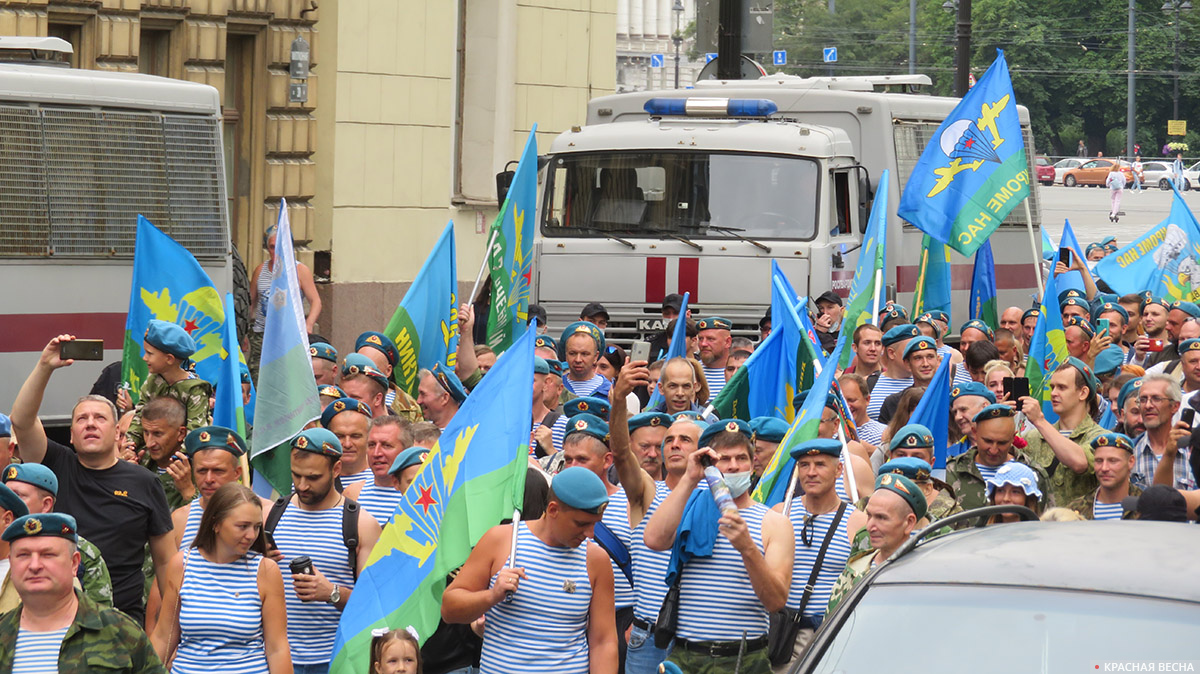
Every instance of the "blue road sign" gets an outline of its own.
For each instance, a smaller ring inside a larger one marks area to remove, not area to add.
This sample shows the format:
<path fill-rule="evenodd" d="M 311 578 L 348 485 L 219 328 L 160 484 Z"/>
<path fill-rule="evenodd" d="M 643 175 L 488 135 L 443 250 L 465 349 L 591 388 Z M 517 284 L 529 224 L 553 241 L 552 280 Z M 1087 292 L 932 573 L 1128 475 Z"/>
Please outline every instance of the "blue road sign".
<path fill-rule="evenodd" d="M 773 53 L 773 65 L 780 66 L 787 65 L 787 54 L 786 50 L 774 50 Z"/>
<path fill-rule="evenodd" d="M 837 62 L 838 58 L 837 51 L 837 47 L 827 47 L 823 49 L 823 61 L 827 63 L 832 63 Z"/>
<path fill-rule="evenodd" d="M 706 63 L 710 62 L 714 60 L 718 57 L 718 54 L 714 52 L 709 52 L 705 54 L 705 61 Z"/>
<path fill-rule="evenodd" d="M 654 53 L 650 55 L 650 68 L 660 68 L 664 67 L 664 54 L 660 53 Z"/>

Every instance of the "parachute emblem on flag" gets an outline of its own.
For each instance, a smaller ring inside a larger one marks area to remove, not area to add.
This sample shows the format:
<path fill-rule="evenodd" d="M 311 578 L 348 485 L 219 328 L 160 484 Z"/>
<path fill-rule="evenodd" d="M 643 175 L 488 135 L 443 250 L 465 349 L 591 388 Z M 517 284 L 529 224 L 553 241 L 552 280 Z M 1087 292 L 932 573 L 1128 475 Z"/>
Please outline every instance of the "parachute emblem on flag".
<path fill-rule="evenodd" d="M 944 190 L 952 183 L 958 173 L 967 170 L 976 171 L 987 162 L 1001 163 L 1002 161 L 995 150 L 1006 140 L 999 133 L 996 120 L 1000 113 L 1009 104 L 1010 96 L 1006 94 L 994 103 L 984 103 L 981 107 L 981 115 L 977 120 L 961 119 L 947 126 L 943 131 L 938 141 L 939 147 L 950 160 L 949 165 L 941 168 L 934 169 L 934 173 L 939 178 L 927 196 L 932 197 Z M 990 142 L 985 136 L 984 129 L 991 137 Z"/>

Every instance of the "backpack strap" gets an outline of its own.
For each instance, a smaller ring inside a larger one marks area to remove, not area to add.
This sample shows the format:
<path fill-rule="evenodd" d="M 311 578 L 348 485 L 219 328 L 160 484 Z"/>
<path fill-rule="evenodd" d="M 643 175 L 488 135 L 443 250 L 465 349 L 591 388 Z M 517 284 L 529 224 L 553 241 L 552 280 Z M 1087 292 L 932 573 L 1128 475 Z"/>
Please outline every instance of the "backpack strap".
<path fill-rule="evenodd" d="M 606 552 L 621 571 L 631 585 L 633 584 L 631 555 L 627 547 L 613 531 L 604 522 L 597 522 L 594 526 L 594 540 Z"/>
<path fill-rule="evenodd" d="M 272 505 L 268 513 L 264 526 L 264 531 L 271 533 L 273 535 L 276 528 L 287 506 L 290 499 L 289 497 L 281 496 Z"/>
<path fill-rule="evenodd" d="M 356 581 L 358 577 L 357 560 L 357 550 L 359 542 L 358 535 L 358 525 L 361 506 L 352 499 L 345 497 L 343 507 L 342 530 L 344 542 L 348 552 L 348 562 L 353 576 Z"/>

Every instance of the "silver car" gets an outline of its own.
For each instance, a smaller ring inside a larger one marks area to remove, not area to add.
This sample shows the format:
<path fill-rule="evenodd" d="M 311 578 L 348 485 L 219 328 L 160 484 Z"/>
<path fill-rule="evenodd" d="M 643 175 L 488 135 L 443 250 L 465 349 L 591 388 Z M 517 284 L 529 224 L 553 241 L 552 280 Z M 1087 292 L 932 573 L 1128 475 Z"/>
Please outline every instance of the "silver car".
<path fill-rule="evenodd" d="M 1063 176 L 1065 172 L 1071 169 L 1078 168 L 1087 159 L 1069 158 L 1064 158 L 1054 164 L 1055 175 L 1054 184 L 1063 184 Z"/>
<path fill-rule="evenodd" d="M 1152 161 L 1143 161 L 1143 169 L 1142 188 L 1157 187 L 1162 190 L 1169 190 L 1175 176 L 1171 162 L 1150 160 Z M 1185 191 L 1189 190 L 1191 182 L 1188 177 L 1188 169 L 1184 170 L 1184 182 L 1181 189 Z"/>

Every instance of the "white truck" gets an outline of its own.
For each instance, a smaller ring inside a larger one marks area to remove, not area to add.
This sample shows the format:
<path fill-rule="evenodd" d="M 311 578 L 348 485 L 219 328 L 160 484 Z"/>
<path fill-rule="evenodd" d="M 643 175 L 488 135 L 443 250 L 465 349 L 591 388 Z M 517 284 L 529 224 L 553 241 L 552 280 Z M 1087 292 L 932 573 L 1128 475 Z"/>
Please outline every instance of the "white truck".
<path fill-rule="evenodd" d="M 0 308 L 0 409 L 7 411 L 45 343 L 61 332 L 104 341 L 104 361 L 78 363 L 53 377 L 42 406 L 43 420 L 52 425 L 65 424 L 75 400 L 88 392 L 105 364 L 121 359 L 132 272 L 132 263 L 138 214 L 142 214 L 196 255 L 222 295 L 234 286 L 235 265 L 244 284 L 244 271 L 232 246 L 228 224 L 220 99 L 211 86 L 145 75 L 73 69 L 65 62 L 72 46 L 61 39 L 0 37 L 0 262 L 0 285 L 5 291 Z"/>
<path fill-rule="evenodd" d="M 770 261 L 777 260 L 799 293 L 849 292 L 858 249 L 881 172 L 890 169 L 887 283 L 899 293 L 898 301 L 910 307 L 920 259 L 921 232 L 895 216 L 902 189 L 925 146 L 959 99 L 921 95 L 931 81 L 924 75 L 808 79 L 777 75 L 754 80 L 698 82 L 694 89 L 619 94 L 591 100 L 585 124 L 558 135 L 544 160 L 539 235 L 535 244 L 536 298 L 556 328 L 576 319 L 585 303 L 602 302 L 610 314 L 607 335 L 618 343 L 650 336 L 662 329 L 661 302 L 666 294 L 690 292 L 694 315 L 722 315 L 734 321 L 736 334 L 754 336 L 770 299 Z M 1017 208 L 992 236 L 1000 305 L 1028 306 L 1038 287 L 1024 208 Z M 972 261 L 952 253 L 955 327 L 965 321 Z M 1027 109 L 1018 107 L 1028 162 L 1035 158 Z M 1036 185 L 1029 208 L 1035 230 L 1041 223 Z"/>

